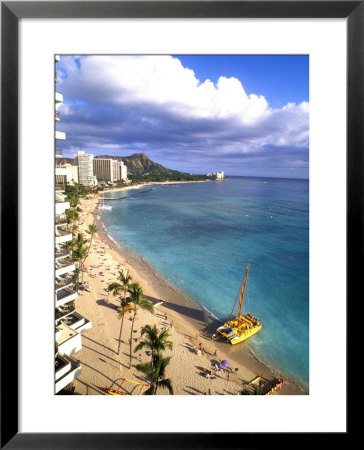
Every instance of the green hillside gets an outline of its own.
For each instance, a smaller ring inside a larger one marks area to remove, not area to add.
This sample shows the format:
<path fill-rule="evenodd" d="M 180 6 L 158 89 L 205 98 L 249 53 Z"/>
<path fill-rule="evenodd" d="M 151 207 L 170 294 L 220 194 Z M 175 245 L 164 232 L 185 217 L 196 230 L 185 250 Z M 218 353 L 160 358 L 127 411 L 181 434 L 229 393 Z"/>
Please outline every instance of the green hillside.
<path fill-rule="evenodd" d="M 136 153 L 126 157 L 121 156 L 99 155 L 94 158 L 105 158 L 109 159 L 122 160 L 127 167 L 128 174 L 128 178 L 135 182 L 144 181 L 193 181 L 206 180 L 208 176 L 202 175 L 191 175 L 191 174 L 169 169 L 164 166 L 153 161 L 144 153 Z M 74 164 L 74 158 L 60 158 L 56 160 L 56 165 L 69 164 Z"/>
<path fill-rule="evenodd" d="M 193 181 L 206 179 L 207 177 L 203 175 L 194 175 L 169 169 L 153 161 L 144 153 L 136 153 L 127 157 L 113 156 L 102 155 L 95 158 L 110 158 L 122 160 L 127 167 L 128 173 L 128 178 L 134 181 L 186 181 L 190 180 Z"/>

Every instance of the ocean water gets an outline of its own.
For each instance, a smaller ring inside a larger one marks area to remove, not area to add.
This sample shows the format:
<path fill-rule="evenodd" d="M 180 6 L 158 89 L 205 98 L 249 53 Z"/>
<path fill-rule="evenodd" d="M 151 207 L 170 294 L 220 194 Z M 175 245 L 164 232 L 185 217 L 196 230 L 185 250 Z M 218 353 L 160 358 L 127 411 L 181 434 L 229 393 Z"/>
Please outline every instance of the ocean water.
<path fill-rule="evenodd" d="M 227 181 L 168 185 L 157 185 L 110 194 L 124 199 L 104 203 L 112 205 L 112 211 L 104 211 L 102 219 L 110 236 L 142 256 L 170 282 L 192 297 L 215 316 L 223 321 L 229 317 L 248 264 L 251 264 L 243 306 L 243 312 L 251 312 L 263 322 L 263 329 L 248 341 L 248 345 L 258 358 L 308 387 L 309 377 L 309 248 L 309 184 L 307 180 L 231 177 Z"/>

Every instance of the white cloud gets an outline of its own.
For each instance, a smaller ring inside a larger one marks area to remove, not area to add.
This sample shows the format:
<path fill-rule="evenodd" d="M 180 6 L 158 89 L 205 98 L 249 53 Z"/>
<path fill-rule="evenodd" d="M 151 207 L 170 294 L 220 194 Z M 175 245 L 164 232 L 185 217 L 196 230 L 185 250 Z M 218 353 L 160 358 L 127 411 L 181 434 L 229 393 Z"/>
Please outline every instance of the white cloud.
<path fill-rule="evenodd" d="M 215 153 L 255 153 L 264 148 L 301 148 L 307 155 L 308 145 L 308 123 L 309 105 L 306 101 L 299 104 L 289 103 L 280 108 L 272 108 L 265 97 L 257 93 L 247 94 L 240 79 L 221 76 L 215 85 L 211 80 L 198 80 L 192 70 L 184 67 L 178 59 L 170 56 L 91 56 L 76 58 L 64 55 L 59 64 L 59 83 L 66 102 L 61 110 L 65 117 L 70 117 L 67 137 L 71 138 L 73 129 L 80 143 L 83 135 L 84 141 L 93 142 L 94 148 L 114 149 L 134 142 L 134 146 L 147 145 L 159 138 L 170 149 L 172 141 L 178 146 L 196 151 L 214 148 Z"/>
<path fill-rule="evenodd" d="M 267 101 L 264 96 L 252 94 L 247 95 L 241 82 L 235 77 L 228 78 L 221 76 L 215 85 L 209 80 L 200 83 L 191 69 L 184 68 L 179 60 L 170 56 L 90 56 L 79 59 L 80 67 L 72 57 L 62 57 L 62 64 L 67 71 L 69 78 L 61 81 L 68 97 L 73 98 L 84 98 L 94 102 L 118 106 L 127 105 L 136 105 L 142 103 L 150 103 L 164 108 L 166 112 L 171 112 L 185 117 L 214 119 L 225 118 L 235 119 L 242 126 L 247 125 L 252 126 L 265 119 L 272 118 L 275 112 L 270 109 Z M 308 105 L 305 103 L 301 105 L 287 104 L 280 111 L 296 116 L 298 112 L 304 117 L 308 112 Z"/>

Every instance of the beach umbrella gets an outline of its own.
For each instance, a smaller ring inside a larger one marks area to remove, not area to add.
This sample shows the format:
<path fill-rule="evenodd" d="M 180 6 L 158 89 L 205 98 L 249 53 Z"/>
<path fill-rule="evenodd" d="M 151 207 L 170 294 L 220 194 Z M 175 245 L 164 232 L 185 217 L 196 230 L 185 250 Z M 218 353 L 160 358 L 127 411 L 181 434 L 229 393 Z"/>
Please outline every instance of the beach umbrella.
<path fill-rule="evenodd" d="M 228 367 L 229 365 L 228 361 L 224 360 L 223 361 L 222 359 L 221 364 L 223 367 Z"/>

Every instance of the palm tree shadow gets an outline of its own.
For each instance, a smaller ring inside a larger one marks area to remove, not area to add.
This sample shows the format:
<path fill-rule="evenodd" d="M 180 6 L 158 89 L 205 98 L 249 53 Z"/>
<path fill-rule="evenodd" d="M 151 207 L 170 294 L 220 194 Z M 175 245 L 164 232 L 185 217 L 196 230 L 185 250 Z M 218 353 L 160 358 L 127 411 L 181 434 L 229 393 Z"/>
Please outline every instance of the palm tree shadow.
<path fill-rule="evenodd" d="M 109 359 L 110 360 L 118 364 L 124 365 L 122 364 L 118 361 L 92 348 L 87 346 L 84 344 L 83 343 L 83 347 L 88 349 L 104 357 Z"/>
<path fill-rule="evenodd" d="M 113 353 L 116 353 L 115 350 L 113 350 L 110 348 L 92 339 L 84 334 L 82 334 L 82 337 L 108 350 Z"/>
<path fill-rule="evenodd" d="M 134 374 L 134 377 L 139 380 L 144 382 L 147 383 L 148 381 L 146 377 L 144 377 L 137 375 Z"/>
<path fill-rule="evenodd" d="M 180 344 L 180 346 L 185 348 L 189 350 L 190 352 L 195 354 L 196 353 L 195 350 L 194 350 L 192 345 L 188 344 L 184 343 L 186 344 Z"/>
<path fill-rule="evenodd" d="M 112 303 L 109 303 L 107 302 L 103 299 L 98 299 L 100 300 L 96 300 L 96 302 L 98 305 L 106 307 L 112 309 L 116 311 L 118 308 L 117 306 Z"/>
<path fill-rule="evenodd" d="M 81 360 L 82 365 L 87 367 L 92 370 L 98 373 L 107 379 L 112 382 L 113 380 L 106 375 L 100 371 L 82 361 Z"/>
<path fill-rule="evenodd" d="M 199 395 L 193 392 L 191 392 L 185 389 L 183 389 L 183 391 L 190 395 Z"/>
<path fill-rule="evenodd" d="M 223 389 L 223 391 L 224 391 L 229 395 L 235 395 L 237 394 L 232 392 L 225 390 L 227 389 Z"/>
<path fill-rule="evenodd" d="M 191 386 L 186 386 L 186 388 L 190 389 L 198 393 L 199 394 L 203 394 L 203 392 L 198 389 Z M 195 393 L 194 395 L 196 395 Z"/>
<path fill-rule="evenodd" d="M 174 303 L 170 302 L 166 302 L 162 299 L 160 299 L 150 296 L 144 296 L 149 300 L 155 305 L 156 303 L 163 302 L 163 306 L 168 309 L 197 320 L 203 323 L 204 323 L 206 318 L 203 310 L 201 309 L 194 308 L 189 306 L 181 305 Z"/>
<path fill-rule="evenodd" d="M 99 386 L 94 385 L 94 387 L 93 387 L 88 384 L 84 382 L 78 378 L 77 381 L 78 382 L 79 382 L 86 387 L 87 391 L 89 389 L 95 390 L 98 394 L 103 395 L 105 395 L 102 388 L 97 387 Z M 86 395 L 88 395 L 87 393 Z"/>
<path fill-rule="evenodd" d="M 127 353 L 123 352 L 124 355 L 128 357 L 130 357 L 130 353 Z M 137 359 L 137 357 L 132 354 L 132 359 Z"/>

